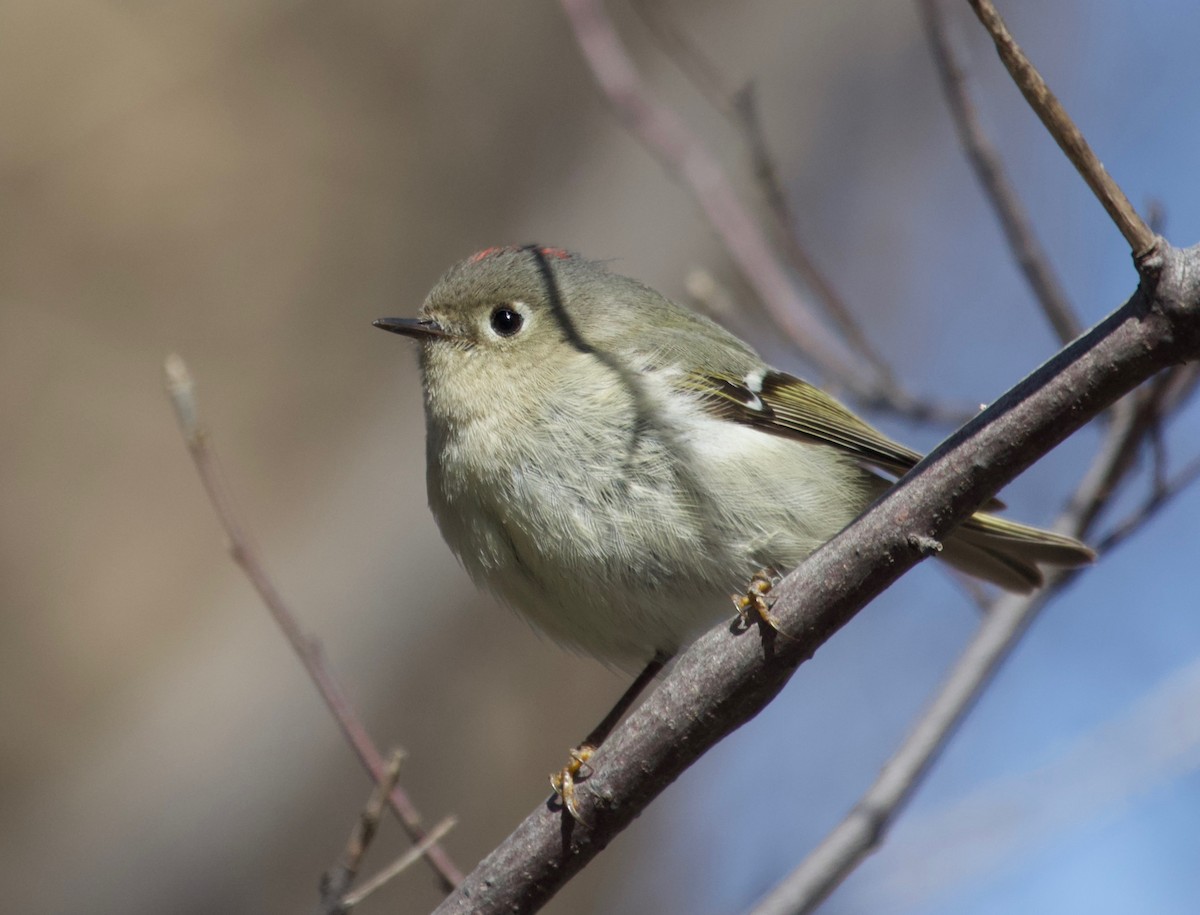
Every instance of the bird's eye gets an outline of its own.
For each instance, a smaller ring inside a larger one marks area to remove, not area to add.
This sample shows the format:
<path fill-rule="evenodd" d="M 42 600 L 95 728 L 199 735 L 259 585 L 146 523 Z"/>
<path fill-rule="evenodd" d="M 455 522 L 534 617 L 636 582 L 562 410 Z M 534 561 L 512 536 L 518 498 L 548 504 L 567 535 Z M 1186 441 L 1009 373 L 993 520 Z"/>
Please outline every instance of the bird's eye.
<path fill-rule="evenodd" d="M 520 313 L 508 306 L 497 306 L 491 314 L 490 321 L 492 329 L 500 336 L 507 337 L 515 335 L 523 326 L 524 318 Z"/>

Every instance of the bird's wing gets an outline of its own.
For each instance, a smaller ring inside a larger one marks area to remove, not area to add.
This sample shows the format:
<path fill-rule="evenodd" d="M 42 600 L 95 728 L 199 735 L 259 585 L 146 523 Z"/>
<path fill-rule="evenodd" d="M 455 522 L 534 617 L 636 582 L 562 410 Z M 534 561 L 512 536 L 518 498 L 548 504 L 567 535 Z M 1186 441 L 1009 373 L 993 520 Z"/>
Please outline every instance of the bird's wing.
<path fill-rule="evenodd" d="M 783 372 L 763 368 L 742 377 L 703 371 L 687 374 L 684 383 L 685 387 L 702 395 L 702 401 L 714 414 L 726 419 L 758 427 L 772 433 L 838 448 L 863 462 L 899 476 L 911 469 L 921 458 L 921 454 L 892 440 L 856 416 L 832 397 L 811 384 Z"/>

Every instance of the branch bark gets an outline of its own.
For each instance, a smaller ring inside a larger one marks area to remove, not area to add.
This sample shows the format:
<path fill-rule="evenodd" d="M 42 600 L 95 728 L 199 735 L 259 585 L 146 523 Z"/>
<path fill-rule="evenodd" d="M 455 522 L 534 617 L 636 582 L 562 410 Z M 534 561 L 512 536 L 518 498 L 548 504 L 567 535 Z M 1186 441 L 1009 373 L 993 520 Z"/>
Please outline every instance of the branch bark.
<path fill-rule="evenodd" d="M 1045 587 L 1032 595 L 1006 595 L 988 604 L 984 621 L 908 735 L 852 810 L 785 879 L 751 910 L 750 915 L 798 915 L 814 911 L 885 838 L 888 830 L 994 676 L 1038 615 L 1082 570 L 1076 569 L 1050 572 Z M 1151 396 L 1124 398 L 1116 407 L 1102 447 L 1055 525 L 1055 530 L 1083 540 L 1112 495 L 1133 468 L 1136 453 L 1153 431 L 1145 416 L 1151 401 L 1160 402 L 1168 390 L 1163 382 L 1176 373 L 1169 371 L 1141 391 Z"/>
<path fill-rule="evenodd" d="M 1130 242 L 1142 283 L 1123 307 L 1038 369 L 940 446 L 874 506 L 780 583 L 772 610 L 786 638 L 764 629 L 758 639 L 737 637 L 723 626 L 712 630 L 689 649 L 660 687 L 591 758 L 593 773 L 578 792 L 582 821 L 559 816 L 548 803 L 537 810 L 436 910 L 443 913 L 532 911 L 541 906 L 702 753 L 761 709 L 782 688 L 797 667 L 871 599 L 926 555 L 946 533 L 994 492 L 1094 416 L 1166 366 L 1200 357 L 1200 248 L 1176 250 L 1148 229 L 1015 43 L 989 0 L 968 0 L 987 28 L 1019 88 Z M 996 637 L 976 641 L 979 657 L 963 657 L 975 667 L 959 680 L 965 686 L 941 714 L 926 720 L 944 736 L 925 741 L 935 749 L 1023 627 L 1038 600 L 1016 599 L 983 629 Z M 563 0 L 598 78 L 605 84 L 605 66 L 618 58 L 620 80 L 604 87 L 616 105 L 636 97 L 636 76 L 594 1 Z M 868 848 L 871 831 L 887 822 L 864 810 Z M 926 767 L 932 754 L 912 756 Z M 594 52 L 613 53 L 618 57 L 601 60 Z M 637 129 L 637 106 L 628 110 Z"/>
<path fill-rule="evenodd" d="M 643 810 L 648 803 L 711 746 L 753 716 L 775 696 L 798 667 L 875 596 L 925 556 L 918 543 L 940 539 L 979 504 L 1090 419 L 1165 366 L 1200 358 L 1200 248 L 1176 249 L 1159 240 L 1151 254 L 1141 259 L 1142 285 L 1124 306 L 1043 365 L 943 443 L 870 510 L 813 555 L 777 587 L 774 613 L 787 637 L 733 635 L 725 626 L 711 630 L 682 655 L 674 670 L 592 757 L 593 775 L 580 786 L 579 799 L 586 827 L 542 804 L 436 910 L 441 913 L 534 911 L 543 904 Z"/>

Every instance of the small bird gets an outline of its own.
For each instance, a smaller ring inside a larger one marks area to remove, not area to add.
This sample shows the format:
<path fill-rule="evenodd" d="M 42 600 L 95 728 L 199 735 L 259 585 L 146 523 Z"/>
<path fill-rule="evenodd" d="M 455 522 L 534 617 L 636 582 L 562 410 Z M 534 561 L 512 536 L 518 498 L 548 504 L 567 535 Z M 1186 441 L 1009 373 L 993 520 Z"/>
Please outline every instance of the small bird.
<path fill-rule="evenodd" d="M 709 320 L 636 281 L 562 249 L 527 246 L 487 248 L 454 266 L 434 285 L 417 318 L 383 318 L 375 326 L 419 340 L 427 432 L 427 487 L 430 506 L 446 541 L 478 584 L 495 593 L 550 638 L 622 668 L 669 657 L 729 610 L 729 596 L 757 578 L 785 573 L 840 531 L 920 460 L 921 455 L 886 437 L 819 388 L 766 364 L 749 345 Z M 940 558 L 961 570 L 1012 591 L 1027 592 L 1043 583 L 1039 565 L 1076 566 L 1093 560 L 1093 551 L 1071 538 L 980 512 L 947 536 Z"/>

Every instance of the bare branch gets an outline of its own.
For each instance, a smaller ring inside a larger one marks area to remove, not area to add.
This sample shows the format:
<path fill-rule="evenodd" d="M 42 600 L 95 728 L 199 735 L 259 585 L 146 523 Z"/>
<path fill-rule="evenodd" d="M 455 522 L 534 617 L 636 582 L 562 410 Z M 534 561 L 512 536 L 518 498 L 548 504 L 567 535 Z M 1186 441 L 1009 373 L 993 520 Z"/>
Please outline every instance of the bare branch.
<path fill-rule="evenodd" d="M 348 909 L 343 899 L 357 875 L 363 858 L 377 831 L 386 800 L 395 787 L 404 755 L 403 751 L 396 749 L 389 758 L 385 777 L 373 790 L 352 831 L 342 856 L 338 863 L 323 876 L 320 885 L 319 915 L 343 915 Z"/>
<path fill-rule="evenodd" d="M 1029 104 L 1100 202 L 1129 244 L 1136 262 L 1151 256 L 1157 243 L 1156 236 L 1140 217 L 1122 190 L 1108 173 L 1064 108 L 1017 44 L 990 0 L 967 0 L 991 36 L 1002 61 Z"/>
<path fill-rule="evenodd" d="M 178 355 L 171 354 L 165 362 L 166 384 L 187 446 L 214 511 L 228 539 L 231 555 L 250 581 L 302 664 L 360 761 L 378 785 L 386 776 L 385 762 L 325 660 L 320 644 L 305 633 L 269 577 L 248 533 L 238 520 L 231 499 L 220 474 L 218 461 L 207 432 L 199 420 L 194 384 L 185 364 Z M 402 788 L 394 787 L 388 800 L 412 841 L 419 842 L 426 837 L 418 813 Z M 461 881 L 462 875 L 443 848 L 433 844 L 426 857 L 447 892 Z"/>
<path fill-rule="evenodd" d="M 921 714 L 905 739 L 852 810 L 772 892 L 752 909 L 752 915 L 790 915 L 813 912 L 869 854 L 881 845 L 889 828 L 996 673 L 1043 607 L 1075 577 L 1076 571 L 1053 572 L 1042 590 L 1032 595 L 1006 595 L 989 603 L 987 616 L 926 709 Z M 1130 471 L 1129 455 L 1147 433 L 1135 404 L 1128 398 L 1118 403 L 1116 420 L 1109 428 L 1105 443 L 1054 529 L 1082 539 L 1115 486 L 1114 478 Z"/>
<path fill-rule="evenodd" d="M 1090 530 L 1095 520 L 1109 503 L 1134 466 L 1141 449 L 1149 442 L 1157 454 L 1160 449 L 1159 441 L 1162 417 L 1180 408 L 1195 389 L 1198 377 L 1195 364 L 1174 367 L 1160 374 L 1152 383 L 1119 403 L 1114 410 L 1115 421 L 1108 437 L 1106 450 L 1115 449 L 1110 459 L 1103 459 L 1095 464 L 1080 486 L 1067 509 L 1067 514 L 1081 530 Z M 1093 474 L 1104 472 L 1104 477 L 1093 480 Z"/>
<path fill-rule="evenodd" d="M 918 6 L 941 84 L 964 151 L 998 218 L 1013 256 L 1062 344 L 1066 344 L 1079 335 L 1083 328 L 1034 232 L 1031 221 L 1006 173 L 999 155 L 984 133 L 968 90 L 963 70 L 947 34 L 941 3 L 937 0 L 918 0 Z"/>
<path fill-rule="evenodd" d="M 633 5 L 665 52 L 691 80 L 712 106 L 726 116 L 737 129 L 747 150 L 753 171 L 775 223 L 784 251 L 793 269 L 799 274 L 829 317 L 852 347 L 869 362 L 880 378 L 890 388 L 894 390 L 900 385 L 890 366 L 868 338 L 847 304 L 799 237 L 797 223 L 766 141 L 754 87 L 751 83 L 734 92 L 727 88 L 718 68 L 695 46 L 678 26 L 664 4 L 640 0 Z M 958 425 L 970 417 L 969 413 L 958 418 Z"/>
<path fill-rule="evenodd" d="M 1200 249 L 1181 251 L 1166 246 L 1143 266 L 1143 283 L 1128 303 L 1024 380 L 940 446 L 872 508 L 803 563 L 776 588 L 772 611 L 789 638 L 774 638 L 769 630 L 740 638 L 723 625 L 708 632 L 680 657 L 673 671 L 591 757 L 592 775 L 581 785 L 578 799 L 588 826 L 563 818 L 543 804 L 476 868 L 437 911 L 441 913 L 533 911 L 588 862 L 658 794 L 706 750 L 761 709 L 782 688 L 796 668 L 876 595 L 923 558 L 914 542 L 922 537 L 938 540 L 994 492 L 1086 422 L 1164 366 L 1200 357 Z"/>
<path fill-rule="evenodd" d="M 1200 704 L 1200 660 L 1194 659 L 1158 682 L 1146 694 L 1093 728 L 1055 747 L 1054 755 L 1028 770 L 990 779 L 944 807 L 912 815 L 906 823 L 905 838 L 859 887 L 848 887 L 846 897 L 838 896 L 844 910 L 862 912 L 925 911 L 945 909 L 948 895 L 970 883 L 984 884 L 1017 857 L 1035 857 L 1062 834 L 1104 817 L 1118 816 L 1139 800 L 1193 774 L 1200 745 L 1200 718 L 1193 713 Z"/>
<path fill-rule="evenodd" d="M 768 238 L 734 190 L 719 163 L 672 110 L 651 97 L 599 0 L 561 0 L 580 48 L 602 91 L 627 127 L 672 175 L 689 189 L 746 280 L 753 287 L 773 319 L 812 363 L 868 403 L 886 405 L 891 402 L 887 386 L 879 379 L 863 379 L 859 360 L 815 315 L 773 253 Z"/>
<path fill-rule="evenodd" d="M 359 889 L 342 899 L 342 911 L 348 911 L 352 909 L 391 880 L 407 869 L 424 855 L 453 828 L 457 825 L 457 818 L 447 817 L 434 826 L 424 838 L 378 874 L 365 881 Z"/>
<path fill-rule="evenodd" d="M 677 24 L 674 13 L 665 0 L 634 0 L 632 7 L 641 18 L 665 55 L 671 59 L 711 106 L 729 118 L 734 118 L 732 99 L 734 95 L 721 71 L 685 33 Z M 775 181 L 771 186 L 779 187 Z"/>
<path fill-rule="evenodd" d="M 1176 496 L 1200 479 L 1200 455 L 1191 460 L 1174 475 L 1155 488 L 1150 497 L 1137 509 L 1105 535 L 1098 545 L 1098 551 L 1107 552 L 1119 545 L 1138 530 Z"/>
<path fill-rule="evenodd" d="M 851 812 L 752 912 L 756 915 L 811 912 L 883 841 L 888 828 L 916 790 L 998 668 L 1045 605 L 1073 580 L 1078 571 L 1061 571 L 1051 576 L 1042 590 L 1032 596 L 1004 596 L 986 603 L 987 618 L 913 728 Z M 1055 530 L 1084 539 L 1123 481 L 1133 473 L 1137 451 L 1158 436 L 1160 415 L 1181 406 L 1195 386 L 1195 363 L 1161 373 L 1153 384 L 1118 401 L 1102 447 L 1055 525 Z M 1188 471 L 1200 474 L 1200 468 L 1187 468 L 1118 528 L 1122 536 L 1113 541 L 1107 537 L 1097 551 L 1101 554 L 1150 520 L 1159 507 L 1192 481 Z"/>

